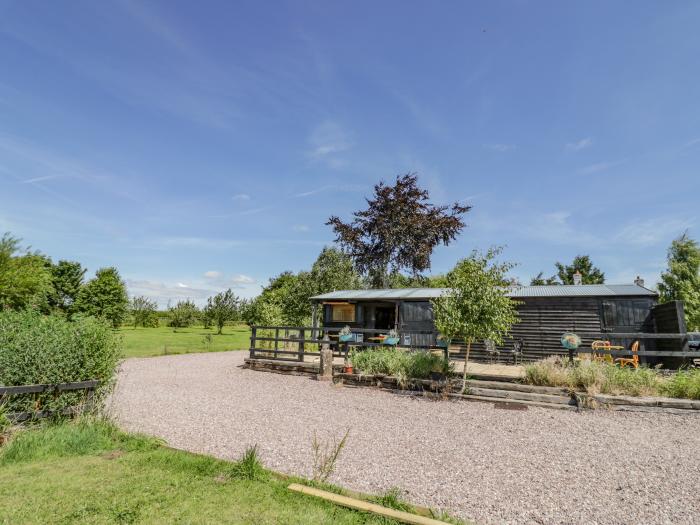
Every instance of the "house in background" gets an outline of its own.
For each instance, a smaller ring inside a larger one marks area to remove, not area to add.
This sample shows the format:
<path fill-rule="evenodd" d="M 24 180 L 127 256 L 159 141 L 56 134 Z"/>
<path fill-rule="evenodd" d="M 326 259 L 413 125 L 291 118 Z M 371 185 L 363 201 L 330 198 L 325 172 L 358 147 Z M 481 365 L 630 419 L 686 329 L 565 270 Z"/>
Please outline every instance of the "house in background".
<path fill-rule="evenodd" d="M 510 337 L 500 349 L 505 356 L 516 339 L 523 342 L 523 358 L 533 360 L 556 354 L 566 354 L 559 340 L 564 332 L 591 333 L 678 332 L 680 326 L 659 327 L 655 309 L 664 307 L 663 324 L 672 324 L 678 321 L 676 313 L 669 316 L 667 305 L 657 306 L 658 293 L 643 286 L 644 282 L 638 279 L 634 284 L 627 284 L 518 286 L 511 288 L 508 295 L 519 302 L 518 311 L 521 320 L 513 327 Z M 396 329 L 401 337 L 400 345 L 436 345 L 436 335 L 431 300 L 447 292 L 445 288 L 406 288 L 408 289 L 342 290 L 323 294 L 310 298 L 315 306 L 315 326 L 340 329 L 344 326 L 385 330 Z M 482 342 L 473 346 L 473 354 L 476 359 L 487 357 Z M 593 338 L 583 336 L 583 344 L 589 346 Z M 427 331 L 433 332 L 421 334 L 410 333 Z M 631 340 L 618 343 L 630 344 Z M 672 305 L 675 313 L 678 305 Z"/>

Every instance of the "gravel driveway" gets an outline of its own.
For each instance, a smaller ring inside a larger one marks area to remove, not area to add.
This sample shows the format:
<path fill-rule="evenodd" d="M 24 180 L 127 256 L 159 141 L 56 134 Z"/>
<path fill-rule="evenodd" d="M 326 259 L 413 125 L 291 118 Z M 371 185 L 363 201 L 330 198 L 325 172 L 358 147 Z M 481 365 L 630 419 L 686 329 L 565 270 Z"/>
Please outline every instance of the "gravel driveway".
<path fill-rule="evenodd" d="M 378 493 L 395 486 L 405 490 L 407 499 L 417 504 L 449 510 L 452 514 L 481 523 L 700 523 L 700 417 L 598 412 L 575 413 L 538 408 L 521 411 L 495 409 L 489 404 L 460 401 L 434 401 L 372 390 L 338 387 L 303 377 L 258 372 L 239 368 L 248 352 L 227 352 L 126 360 L 123 365 L 111 407 L 124 428 L 162 437 L 175 447 L 229 459 L 238 459 L 248 445 L 258 444 L 265 465 L 281 472 L 309 475 L 312 456 L 310 443 L 315 430 L 324 439 L 340 438 L 347 428 L 351 432 L 332 481 L 355 490 Z"/>

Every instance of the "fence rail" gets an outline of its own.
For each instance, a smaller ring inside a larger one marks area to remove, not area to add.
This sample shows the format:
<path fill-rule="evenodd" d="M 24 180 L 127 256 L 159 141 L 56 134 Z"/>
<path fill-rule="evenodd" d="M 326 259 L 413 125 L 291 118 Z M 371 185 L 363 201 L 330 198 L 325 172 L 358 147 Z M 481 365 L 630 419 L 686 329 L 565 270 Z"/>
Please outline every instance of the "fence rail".
<path fill-rule="evenodd" d="M 92 408 L 94 401 L 94 393 L 101 383 L 99 380 L 85 380 L 87 381 L 53 384 L 42 384 L 10 386 L 0 386 L 0 407 L 8 397 L 32 394 L 52 393 L 59 395 L 64 392 L 75 391 L 86 391 L 86 399 L 84 404 L 86 408 Z M 13 412 L 6 415 L 14 423 L 25 421 L 29 419 L 38 419 L 52 416 L 58 413 L 65 415 L 73 415 L 76 411 L 78 407 L 67 407 L 60 410 L 37 410 L 30 412 Z"/>
<path fill-rule="evenodd" d="M 352 348 L 369 348 L 386 346 L 385 343 L 372 341 L 364 336 L 371 334 L 385 334 L 387 329 L 352 328 L 351 332 L 362 336 L 352 341 L 337 341 L 337 335 L 342 328 L 336 327 L 264 326 L 253 326 L 251 332 L 250 358 L 260 357 L 290 361 L 303 361 L 306 355 L 318 356 L 321 345 L 326 344 L 330 346 L 335 357 L 346 357 Z M 690 348 L 687 343 L 698 335 L 689 333 L 601 332 L 575 332 L 584 339 L 617 340 L 625 341 L 640 340 L 640 348 L 637 354 L 641 357 L 687 358 L 700 359 L 700 349 Z M 464 358 L 464 341 L 453 340 L 449 350 L 443 346 L 431 345 L 405 344 L 407 340 L 416 340 L 405 336 L 422 335 L 430 335 L 433 341 L 437 339 L 438 332 L 433 330 L 416 330 L 412 331 L 399 331 L 399 343 L 391 346 L 412 350 L 442 350 L 447 357 L 458 360 Z M 525 353 L 539 359 L 552 355 L 590 354 L 594 351 L 587 346 L 570 352 L 561 347 L 557 352 L 524 349 Z M 645 349 L 645 342 L 656 341 L 680 341 L 679 350 L 665 350 Z M 630 356 L 632 353 L 630 349 L 618 350 L 599 349 L 594 352 L 601 354 L 609 354 L 614 357 Z M 506 358 L 515 352 L 506 345 L 495 353 Z M 541 333 L 550 332 L 559 336 L 560 332 L 543 329 Z M 484 354 L 483 350 L 473 350 L 476 355 Z"/>

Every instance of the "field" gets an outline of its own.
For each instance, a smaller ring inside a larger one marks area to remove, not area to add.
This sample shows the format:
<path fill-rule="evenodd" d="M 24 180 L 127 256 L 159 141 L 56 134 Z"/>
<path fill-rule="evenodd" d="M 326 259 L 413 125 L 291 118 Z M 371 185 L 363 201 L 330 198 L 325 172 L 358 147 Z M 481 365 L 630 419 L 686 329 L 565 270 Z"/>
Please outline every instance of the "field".
<path fill-rule="evenodd" d="M 254 462 L 231 463 L 167 448 L 152 439 L 123 434 L 107 422 L 83 421 L 49 426 L 41 429 L 22 432 L 0 450 L 0 523 L 83 523 L 88 524 L 171 523 L 306 524 L 310 523 L 335 524 L 393 523 L 376 517 L 338 507 L 320 500 L 288 491 L 286 482 L 275 477 Z"/>
<path fill-rule="evenodd" d="M 221 335 L 217 335 L 216 329 L 205 329 L 201 325 L 187 328 L 174 328 L 162 326 L 155 328 L 146 328 L 122 327 L 118 331 L 123 337 L 124 357 L 147 357 L 174 354 L 204 352 L 209 352 L 246 349 L 249 347 L 250 329 L 244 324 L 229 326 L 225 326 Z"/>

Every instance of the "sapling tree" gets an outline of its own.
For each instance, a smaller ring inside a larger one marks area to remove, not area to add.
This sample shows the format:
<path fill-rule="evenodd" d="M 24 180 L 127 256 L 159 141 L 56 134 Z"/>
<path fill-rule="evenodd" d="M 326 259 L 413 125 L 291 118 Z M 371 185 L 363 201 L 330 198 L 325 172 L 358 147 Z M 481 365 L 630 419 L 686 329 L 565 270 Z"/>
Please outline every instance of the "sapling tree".
<path fill-rule="evenodd" d="M 700 331 L 700 248 L 697 242 L 685 233 L 672 242 L 667 254 L 668 268 L 661 274 L 661 281 L 658 285 L 661 303 L 675 300 L 683 300 L 687 327 L 688 331 Z"/>
<path fill-rule="evenodd" d="M 137 296 L 132 298 L 129 304 L 129 310 L 135 327 L 139 326 L 146 327 L 158 327 L 157 303 L 154 301 L 144 296 Z"/>
<path fill-rule="evenodd" d="M 446 275 L 447 289 L 440 297 L 432 300 L 436 329 L 449 341 L 459 338 L 464 340 L 467 345 L 463 378 L 463 392 L 466 388 L 467 371 L 471 347 L 474 342 L 490 340 L 497 344 L 501 344 L 513 325 L 518 321 L 517 303 L 508 297 L 509 281 L 507 275 L 514 265 L 508 262 L 497 262 L 496 258 L 501 252 L 501 248 L 491 248 L 485 254 L 475 251 L 468 257 L 459 261 L 453 270 Z"/>
<path fill-rule="evenodd" d="M 239 314 L 239 300 L 230 288 L 225 291 L 208 298 L 207 304 L 205 308 L 205 315 L 208 316 L 212 323 L 217 326 L 217 333 L 221 334 L 224 326 L 227 321 L 232 321 L 237 319 Z"/>

